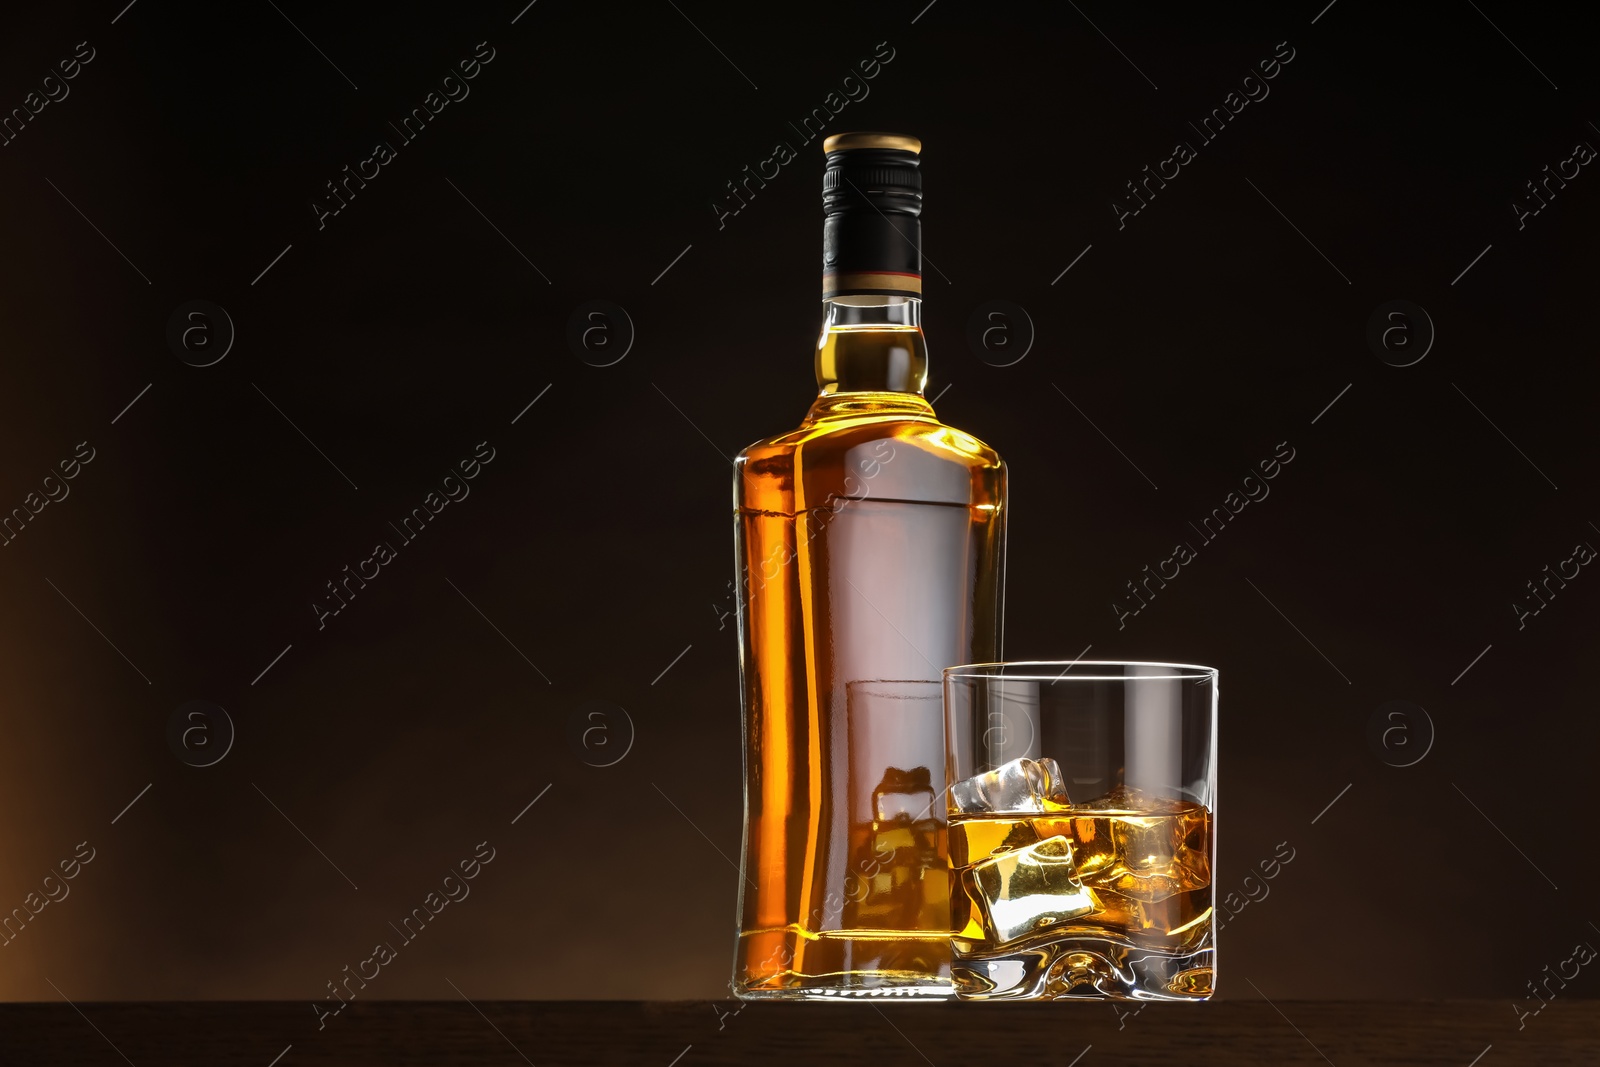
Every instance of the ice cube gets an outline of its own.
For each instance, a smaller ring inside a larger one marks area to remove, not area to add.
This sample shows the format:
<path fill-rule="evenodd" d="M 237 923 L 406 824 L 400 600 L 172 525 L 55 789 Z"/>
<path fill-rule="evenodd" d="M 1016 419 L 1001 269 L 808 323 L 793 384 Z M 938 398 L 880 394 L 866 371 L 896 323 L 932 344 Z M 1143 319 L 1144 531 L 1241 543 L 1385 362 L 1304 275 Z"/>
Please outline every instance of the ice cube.
<path fill-rule="evenodd" d="M 1031 845 L 998 854 L 972 865 L 968 872 L 987 937 L 998 947 L 1040 930 L 1099 910 L 1099 902 L 1092 891 L 1083 886 L 1076 873 L 1071 839 L 1057 835 Z"/>
<path fill-rule="evenodd" d="M 1025 757 L 1013 760 L 993 770 L 956 783 L 950 787 L 950 797 L 959 812 L 1041 812 L 1062 810 L 1069 804 L 1060 770 L 1054 759 L 1046 757 L 1037 761 Z"/>
<path fill-rule="evenodd" d="M 1191 801 L 1154 795 L 1140 790 L 1119 787 L 1107 795 L 1075 808 L 1095 824 L 1105 823 L 1110 835 L 1101 834 L 1099 826 L 1091 825 L 1088 834 L 1095 838 L 1094 861 L 1084 856 L 1083 875 L 1097 889 L 1111 891 L 1145 903 L 1155 903 L 1184 892 L 1201 889 L 1210 885 L 1210 812 L 1204 807 Z"/>
<path fill-rule="evenodd" d="M 1005 815 L 998 814 L 984 817 L 962 817 L 952 820 L 949 825 L 949 852 L 952 866 L 963 867 L 998 853 L 1037 843 L 1042 837 L 1053 836 L 1061 831 L 1057 828 L 1043 833 L 1034 823 L 1033 818 L 1025 814 Z"/>

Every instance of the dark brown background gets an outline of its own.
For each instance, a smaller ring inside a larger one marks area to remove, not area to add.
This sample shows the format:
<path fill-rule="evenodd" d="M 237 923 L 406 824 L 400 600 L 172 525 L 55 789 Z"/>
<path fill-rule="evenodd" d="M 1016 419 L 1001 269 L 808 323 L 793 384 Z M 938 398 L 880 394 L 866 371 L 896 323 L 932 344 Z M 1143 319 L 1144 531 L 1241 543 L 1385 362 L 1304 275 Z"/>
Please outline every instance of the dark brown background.
<path fill-rule="evenodd" d="M 728 455 L 799 420 L 811 396 L 821 155 L 814 143 L 720 231 L 710 203 L 883 40 L 896 56 L 832 127 L 904 129 L 925 139 L 928 322 L 940 416 L 995 445 L 1013 466 L 1006 653 L 1013 657 L 1161 658 L 1217 665 L 1223 674 L 1220 889 L 1231 890 L 1284 840 L 1297 856 L 1223 934 L 1222 997 L 1496 997 L 1507 1005 L 1596 931 L 1590 834 L 1596 587 L 1586 569 L 1520 632 L 1510 604 L 1543 567 L 1597 543 L 1592 318 L 1600 179 L 1587 168 L 1519 232 L 1510 203 L 1540 170 L 1599 140 L 1591 29 L 1563 9 L 1461 4 L 1405 12 L 1359 0 L 1234 10 L 899 3 L 855 7 L 537 4 L 412 7 L 186 3 L 115 0 L 9 13 L 0 49 L 0 106 L 8 109 L 85 38 L 98 55 L 0 156 L 1 509 L 13 507 L 84 439 L 98 455 L 1 555 L 0 910 L 10 910 L 85 839 L 97 857 L 0 957 L 0 997 L 316 999 L 484 839 L 496 859 L 364 995 L 527 998 L 724 996 L 732 945 L 741 784 L 734 630 L 719 623 L 731 570 Z M 497 58 L 320 233 L 309 203 L 482 39 Z M 497 459 L 321 632 L 310 603 L 484 439 Z M 1110 602 L 1285 440 L 1296 460 L 1122 631 Z M 1122 231 L 1109 204 L 1283 40 L 1295 60 Z M 616 366 L 585 366 L 564 340 L 572 309 L 593 298 L 625 306 L 639 337 Z M 185 366 L 164 340 L 173 309 L 197 297 L 226 307 L 238 340 L 217 366 Z M 964 344 L 969 316 L 990 298 L 1025 306 L 1038 336 L 1022 363 L 991 367 Z M 1364 339 L 1372 310 L 1400 298 L 1428 309 L 1438 340 L 1420 364 L 1388 367 Z M 192 698 L 226 707 L 238 736 L 222 763 L 190 768 L 167 745 L 168 716 Z M 1425 760 L 1397 770 L 1367 740 L 1373 711 L 1392 699 L 1425 707 L 1438 734 Z M 626 708 L 636 735 L 623 760 L 627 726 L 613 719 L 603 755 L 573 742 L 573 720 L 595 699 Z M 1587 970 L 1562 995 L 1596 991 Z"/>

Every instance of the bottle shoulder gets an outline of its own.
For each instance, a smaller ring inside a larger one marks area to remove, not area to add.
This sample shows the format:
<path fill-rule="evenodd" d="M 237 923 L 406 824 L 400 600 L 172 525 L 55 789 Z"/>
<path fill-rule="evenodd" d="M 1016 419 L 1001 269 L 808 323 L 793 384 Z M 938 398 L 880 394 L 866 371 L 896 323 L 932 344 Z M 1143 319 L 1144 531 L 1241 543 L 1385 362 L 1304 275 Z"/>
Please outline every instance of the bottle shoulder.
<path fill-rule="evenodd" d="M 840 456 L 881 441 L 900 442 L 947 461 L 970 467 L 1002 468 L 1004 464 L 998 452 L 991 446 L 970 434 L 932 418 L 877 417 L 835 421 L 801 427 L 754 442 L 740 452 L 734 462 L 759 464 L 784 457 L 796 457 L 795 462 L 818 464 L 829 462 Z"/>
<path fill-rule="evenodd" d="M 1002 462 L 996 450 L 972 435 L 939 421 L 931 405 L 919 395 L 900 393 L 853 393 L 821 395 L 797 428 L 756 441 L 740 453 L 740 458 L 766 457 L 799 450 L 817 458 L 837 450 L 846 450 L 881 439 L 900 439 L 953 457 L 960 461 L 998 467 Z"/>
<path fill-rule="evenodd" d="M 1005 493 L 1005 466 L 996 450 L 974 436 L 940 422 L 924 399 L 903 396 L 888 404 L 855 401 L 826 403 L 824 396 L 798 428 L 755 442 L 735 459 L 736 506 L 793 514 L 808 508 L 826 506 L 833 498 L 878 499 L 991 507 L 1002 506 Z"/>

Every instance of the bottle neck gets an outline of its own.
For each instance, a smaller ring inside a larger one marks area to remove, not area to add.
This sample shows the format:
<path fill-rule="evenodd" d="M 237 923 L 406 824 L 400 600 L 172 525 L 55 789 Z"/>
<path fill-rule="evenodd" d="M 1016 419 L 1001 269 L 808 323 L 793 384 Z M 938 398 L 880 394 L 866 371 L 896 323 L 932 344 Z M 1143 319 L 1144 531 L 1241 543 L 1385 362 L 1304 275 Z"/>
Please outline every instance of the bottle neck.
<path fill-rule="evenodd" d="M 905 296 L 848 295 L 823 300 L 824 316 L 814 364 L 820 395 L 860 392 L 891 392 L 921 396 L 927 378 L 927 350 L 920 319 L 921 298 Z"/>

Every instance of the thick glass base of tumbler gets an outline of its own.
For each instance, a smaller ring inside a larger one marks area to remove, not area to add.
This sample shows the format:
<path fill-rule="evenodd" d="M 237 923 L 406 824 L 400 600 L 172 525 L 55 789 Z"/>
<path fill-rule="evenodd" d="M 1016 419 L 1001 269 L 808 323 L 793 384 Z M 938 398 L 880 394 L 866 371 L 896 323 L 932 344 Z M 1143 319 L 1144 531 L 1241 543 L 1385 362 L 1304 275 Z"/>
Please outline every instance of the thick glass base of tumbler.
<path fill-rule="evenodd" d="M 1209 945 L 1187 952 L 1135 947 L 1096 937 L 1074 937 L 993 953 L 964 953 L 954 962 L 952 973 L 958 997 L 963 1000 L 1041 1000 L 1074 999 L 1157 1001 L 1202 1001 L 1210 998 L 1214 988 L 1214 948 Z"/>
<path fill-rule="evenodd" d="M 783 932 L 782 945 L 775 956 L 770 949 L 757 954 L 750 951 L 757 944 L 768 945 L 771 934 L 742 937 L 741 954 L 748 953 L 753 966 L 737 971 L 731 989 L 740 1000 L 839 1001 L 941 1001 L 953 999 L 956 990 L 951 977 L 949 933 L 861 932 L 827 932 L 803 935 L 792 930 Z M 784 967 L 755 966 L 757 960 L 789 961 Z"/>

